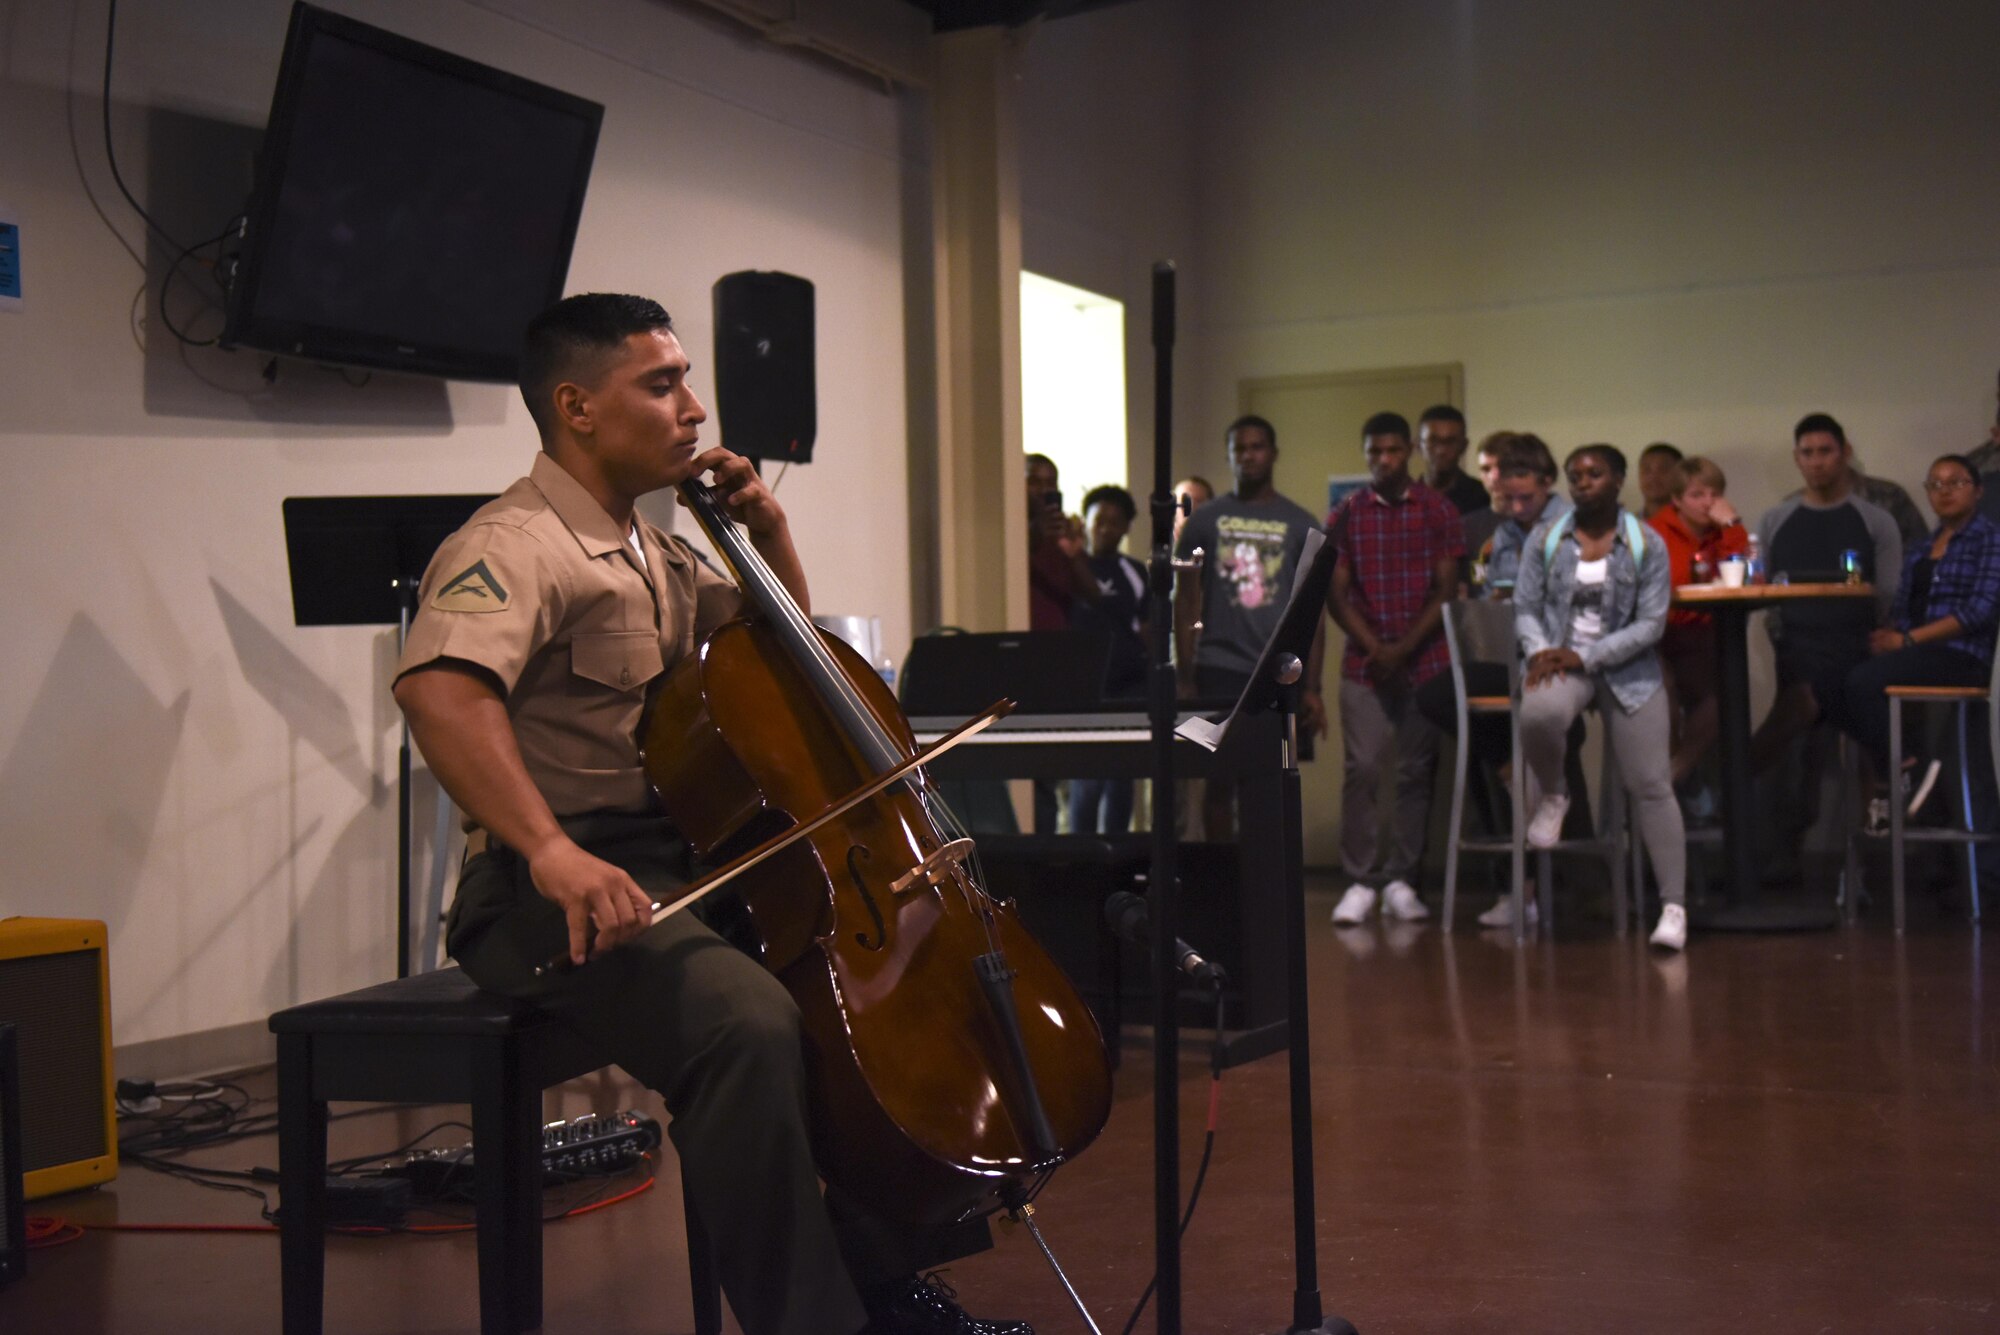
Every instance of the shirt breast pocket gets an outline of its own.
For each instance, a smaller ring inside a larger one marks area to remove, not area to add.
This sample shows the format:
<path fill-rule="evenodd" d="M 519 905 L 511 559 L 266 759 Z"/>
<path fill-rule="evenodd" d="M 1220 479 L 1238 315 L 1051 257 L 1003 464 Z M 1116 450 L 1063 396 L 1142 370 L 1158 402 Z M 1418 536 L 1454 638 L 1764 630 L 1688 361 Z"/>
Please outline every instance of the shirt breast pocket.
<path fill-rule="evenodd" d="M 638 691 L 664 670 L 663 658 L 657 634 L 651 631 L 611 632 L 575 636 L 571 643 L 572 671 L 576 676 L 621 691 Z"/>

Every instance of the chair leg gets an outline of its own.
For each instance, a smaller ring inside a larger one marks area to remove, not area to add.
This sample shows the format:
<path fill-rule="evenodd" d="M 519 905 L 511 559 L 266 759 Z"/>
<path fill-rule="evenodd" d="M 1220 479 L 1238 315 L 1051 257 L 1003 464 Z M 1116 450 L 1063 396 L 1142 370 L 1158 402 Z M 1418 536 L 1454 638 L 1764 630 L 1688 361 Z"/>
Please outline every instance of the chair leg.
<path fill-rule="evenodd" d="M 1608 743 L 1608 728 L 1601 783 L 1599 843 L 1606 850 L 1612 883 L 1614 934 L 1622 940 L 1628 933 L 1628 885 L 1637 883 L 1627 879 L 1638 875 L 1637 836 L 1632 816 L 1633 806 Z"/>
<path fill-rule="evenodd" d="M 312 1037 L 308 1034 L 286 1033 L 277 1036 L 282 1335 L 320 1335 L 323 1325 L 326 1208 L 327 1104 L 315 1098 L 312 1075 Z"/>
<path fill-rule="evenodd" d="M 1901 796 L 1899 779 L 1902 771 L 1903 739 L 1901 699 L 1892 695 L 1889 700 L 1890 743 L 1887 770 L 1887 798 L 1890 821 L 1890 854 L 1892 873 L 1893 932 L 1900 937 L 1905 932 L 1905 803 Z"/>
<path fill-rule="evenodd" d="M 542 1273 L 539 1120 L 540 1089 L 524 1087 L 512 1044 L 497 1039 L 483 1044 L 475 1059 L 472 1107 L 479 1282 L 482 1335 L 515 1335 L 542 1325 Z"/>
<path fill-rule="evenodd" d="M 1536 857 L 1536 885 L 1538 912 L 1542 933 L 1553 939 L 1553 892 L 1552 877 L 1553 855 L 1546 851 L 1538 851 Z"/>
<path fill-rule="evenodd" d="M 1512 899 L 1514 938 L 1517 944 L 1526 940 L 1525 883 L 1526 875 L 1525 838 L 1527 818 L 1526 791 L 1531 778 L 1523 755 L 1521 741 L 1519 692 L 1515 690 L 1510 724 L 1512 749 L 1513 781 L 1510 787 L 1511 813 L 1510 892 Z"/>
<path fill-rule="evenodd" d="M 1456 884 L 1459 869 L 1468 768 L 1469 739 L 1465 734 L 1465 723 L 1461 719 L 1461 735 L 1456 739 L 1450 816 L 1448 820 L 1444 885 L 1443 928 L 1448 932 L 1453 928 Z"/>
<path fill-rule="evenodd" d="M 1974 821 L 1971 791 L 1971 777 L 1973 757 L 1968 744 L 1969 739 L 1966 703 L 1961 702 L 1956 707 L 1957 739 L 1957 765 L 1960 789 L 1962 824 L 1968 835 L 1976 835 L 1978 831 Z M 1971 921 L 1976 924 L 1978 920 L 1979 842 L 1969 837 L 1965 844 L 1966 865 Z"/>
<path fill-rule="evenodd" d="M 722 1324 L 720 1284 L 715 1272 L 713 1252 L 704 1227 L 697 1214 L 692 1196 L 683 1173 L 683 1200 L 695 1329 L 695 1335 L 721 1335 Z"/>
<path fill-rule="evenodd" d="M 1844 920 L 1849 927 L 1858 923 L 1859 903 L 1863 889 L 1858 833 L 1865 825 L 1865 812 L 1860 809 L 1860 777 L 1866 762 L 1860 747 L 1851 744 L 1843 734 L 1839 743 L 1839 760 L 1846 834 L 1843 841 L 1842 906 Z"/>
<path fill-rule="evenodd" d="M 1993 783 L 1992 796 L 1996 807 L 2000 809 L 2000 691 L 1996 691 L 1987 703 L 1987 714 L 1988 762 L 1991 766 Z M 1979 888 L 1975 882 L 1972 895 L 1973 919 L 1975 924 L 1979 921 L 1980 913 Z"/>

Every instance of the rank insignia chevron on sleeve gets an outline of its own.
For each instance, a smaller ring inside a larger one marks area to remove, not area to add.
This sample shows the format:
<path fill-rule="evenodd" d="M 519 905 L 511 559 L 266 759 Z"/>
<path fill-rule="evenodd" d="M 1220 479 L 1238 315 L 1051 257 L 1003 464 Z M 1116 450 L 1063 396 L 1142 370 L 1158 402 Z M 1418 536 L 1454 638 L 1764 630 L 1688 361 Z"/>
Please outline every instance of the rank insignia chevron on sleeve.
<path fill-rule="evenodd" d="M 432 601 L 432 606 L 440 610 L 460 612 L 493 612 L 503 610 L 510 599 L 507 591 L 482 558 L 444 583 Z"/>

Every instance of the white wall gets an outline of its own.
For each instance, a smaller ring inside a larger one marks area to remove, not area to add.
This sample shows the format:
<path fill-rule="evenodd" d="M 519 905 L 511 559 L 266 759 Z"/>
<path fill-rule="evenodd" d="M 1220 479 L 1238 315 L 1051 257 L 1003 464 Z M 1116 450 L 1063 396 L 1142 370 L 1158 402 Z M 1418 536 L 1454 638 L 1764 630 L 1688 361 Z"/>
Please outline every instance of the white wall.
<path fill-rule="evenodd" d="M 1194 157 L 1191 151 L 1196 114 L 1190 92 L 1198 59 L 1190 5 L 1184 0 L 1139 0 L 1023 29 L 1020 138 L 1023 267 L 1125 303 L 1128 484 L 1143 510 L 1126 550 L 1144 557 L 1151 534 L 1144 508 L 1155 481 L 1152 265 L 1161 259 L 1177 262 L 1178 325 L 1173 433 L 1178 451 L 1189 442 L 1218 438 L 1226 420 L 1210 423 L 1198 414 L 1187 371 L 1199 356 L 1198 327 L 1206 278 L 1194 259 Z M 1063 478 L 1066 495 L 1080 496 L 1096 479 Z"/>
<path fill-rule="evenodd" d="M 1978 0 L 1887 7 L 1864 0 L 1651 0 L 1609 6 L 1580 0 L 1417 0 L 1391 5 L 1262 0 L 1190 8 L 1178 0 L 1136 0 L 1037 30 L 1024 60 L 1024 246 L 1036 270 L 1124 296 L 1130 305 L 1135 482 L 1151 431 L 1141 260 L 1167 247 L 1184 262 L 1176 468 L 1228 482 L 1220 435 L 1247 377 L 1461 362 L 1474 436 L 1502 427 L 1539 431 L 1560 452 L 1592 439 L 1636 449 L 1663 437 L 1722 462 L 1738 505 L 1753 515 L 1794 487 L 1789 429 L 1808 410 L 1840 416 L 1869 468 L 1914 487 L 1930 457 L 1985 438 L 2000 350 L 2000 177 L 1993 52 L 2000 48 L 2000 7 Z M 1325 801 L 1307 813 L 1310 858 L 1332 860 L 1335 813 Z M 1284 472 L 1279 487 L 1310 503 L 1315 484 Z"/>
<path fill-rule="evenodd" d="M 78 0 L 19 0 L 0 8 L 6 55 L 0 94 L 0 198 L 23 223 L 26 306 L 0 318 L 0 563 L 9 584 L 9 651 L 0 662 L 0 912 L 104 918 L 110 923 L 115 1041 L 124 1045 L 256 1021 L 274 1007 L 382 979 L 393 967 L 395 713 L 386 693 L 392 631 L 294 628 L 279 505 L 286 495 L 497 491 L 527 468 L 535 437 L 515 394 L 499 387 L 376 378 L 358 390 L 314 368 L 287 366 L 266 386 L 255 355 L 178 349 L 156 329 L 132 330 L 138 224 L 109 186 L 95 100 L 104 31 L 103 5 Z M 642 290 L 673 310 L 702 387 L 711 386 L 709 284 L 732 269 L 773 267 L 809 276 L 818 285 L 819 462 L 791 470 L 781 485 L 822 611 L 879 613 L 892 644 L 908 637 L 901 112 L 893 95 L 817 60 L 763 44 L 729 25 L 647 0 L 343 0 L 343 12 L 603 102 L 608 109 L 571 272 L 571 289 Z M 121 6 L 114 125 L 124 177 L 147 198 L 150 147 L 180 133 L 229 165 L 267 110 L 289 9 L 284 0 L 129 0 Z M 177 158 L 160 189 L 218 226 L 241 201 L 204 195 Z"/>
<path fill-rule="evenodd" d="M 1914 485 L 1930 457 L 1984 437 L 2000 347 L 2000 134 L 1995 133 L 1993 52 L 2000 43 L 2000 7 L 1971 0 L 1888 7 L 1867 0 L 1589 4 L 1574 0 L 1428 0 L 1385 7 L 1251 0 L 1203 15 L 1199 127 L 1200 249 L 1210 296 L 1201 395 L 1209 416 L 1227 415 L 1242 377 L 1462 360 L 1473 435 L 1505 426 L 1539 431 L 1560 451 L 1595 438 L 1634 448 L 1661 437 L 1720 459 L 1739 505 L 1754 513 L 1797 484 L 1788 457 L 1790 425 L 1813 408 L 1840 416 L 1872 470 Z"/>

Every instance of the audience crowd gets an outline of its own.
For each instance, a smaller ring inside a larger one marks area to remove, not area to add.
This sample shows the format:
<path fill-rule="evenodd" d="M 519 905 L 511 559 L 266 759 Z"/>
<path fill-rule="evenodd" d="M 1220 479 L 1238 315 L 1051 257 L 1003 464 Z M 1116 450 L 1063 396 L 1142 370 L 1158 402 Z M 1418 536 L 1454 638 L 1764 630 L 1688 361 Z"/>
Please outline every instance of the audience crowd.
<path fill-rule="evenodd" d="M 1777 692 L 1750 741 L 1754 771 L 1767 774 L 1817 725 L 1835 726 L 1866 748 L 1869 826 L 1886 826 L 1891 801 L 1915 816 L 1936 786 L 1941 758 L 1918 755 L 1923 729 L 1905 729 L 1903 756 L 1889 756 L 1888 686 L 1985 686 L 1992 676 L 2000 619 L 2000 423 L 1972 451 L 1938 455 L 1921 481 L 1931 520 L 1897 481 L 1864 472 L 1841 423 L 1820 411 L 1797 421 L 1790 451 L 1802 485 L 1746 525 L 1716 460 L 1655 441 L 1635 459 L 1637 504 L 1626 508 L 1627 456 L 1609 443 L 1582 444 L 1561 460 L 1532 432 L 1493 431 L 1473 451 L 1476 473 L 1462 471 L 1470 438 L 1462 411 L 1440 404 L 1411 424 L 1393 411 L 1374 414 L 1359 431 L 1368 480 L 1324 517 L 1337 560 L 1325 611 L 1344 637 L 1334 697 L 1344 749 L 1339 858 L 1349 884 L 1332 913 L 1336 925 L 1430 916 L 1418 892 L 1440 734 L 1456 732 L 1458 710 L 1442 623 L 1445 604 L 1459 597 L 1511 602 L 1517 662 L 1462 662 L 1467 695 L 1504 696 L 1519 672 L 1521 757 L 1513 757 L 1509 719 L 1476 715 L 1462 744 L 1504 784 L 1525 783 L 1526 841 L 1539 850 L 1557 845 L 1581 795 L 1582 714 L 1593 707 L 1603 721 L 1663 905 L 1650 940 L 1668 951 L 1685 948 L 1686 829 L 1719 819 L 1707 767 L 1720 731 L 1717 630 L 1709 613 L 1674 602 L 1673 590 L 1690 585 L 1845 583 L 1871 586 L 1872 596 L 1783 602 L 1767 616 Z M 1314 517 L 1276 488 L 1277 428 L 1246 415 L 1224 433 L 1233 487 L 1222 494 L 1198 476 L 1177 483 L 1175 653 L 1183 698 L 1225 702 L 1238 692 L 1279 615 Z M 1088 492 L 1080 518 L 1064 516 L 1047 459 L 1031 455 L 1029 486 L 1035 625 L 1100 625 L 1115 637 L 1111 694 L 1139 695 L 1144 675 L 1145 571 L 1118 549 L 1137 512 L 1131 494 L 1112 485 Z M 1073 782 L 1069 825 L 1078 832 L 1125 830 L 1133 808 L 1130 783 Z M 1232 793 L 1211 783 L 1201 805 L 1205 837 L 1233 838 Z M 1302 723 L 1326 735 L 1320 646 L 1316 642 L 1302 700 Z M 1480 923 L 1511 926 L 1512 897 L 1503 893 Z M 1981 793 L 1984 821 L 2000 821 L 1993 793 Z M 1376 807 L 1386 779 L 1393 799 L 1385 822 Z M 1982 754 L 1972 765 L 1978 787 L 1992 771 Z"/>

